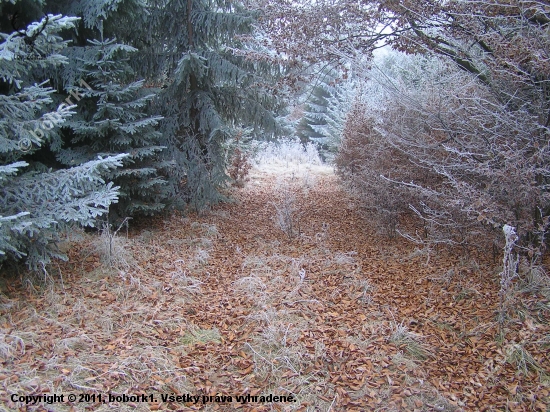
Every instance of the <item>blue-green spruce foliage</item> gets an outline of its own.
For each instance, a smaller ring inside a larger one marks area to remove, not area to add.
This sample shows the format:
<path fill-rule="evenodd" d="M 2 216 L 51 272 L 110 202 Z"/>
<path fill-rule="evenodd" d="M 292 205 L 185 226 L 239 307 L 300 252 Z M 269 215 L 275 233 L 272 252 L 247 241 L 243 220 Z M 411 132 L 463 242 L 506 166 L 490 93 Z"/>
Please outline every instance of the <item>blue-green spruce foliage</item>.
<path fill-rule="evenodd" d="M 74 28 L 77 18 L 49 14 L 38 21 L 32 22 L 19 30 L 26 32 L 27 38 L 15 31 L 1 33 L 0 54 L 0 261 L 11 260 L 25 260 L 28 266 L 36 270 L 42 268 L 51 261 L 52 257 L 65 258 L 56 248 L 59 231 L 72 224 L 94 226 L 97 217 L 107 212 L 110 205 L 117 201 L 118 188 L 104 179 L 105 174 L 121 166 L 125 155 L 109 156 L 97 156 L 76 166 L 60 169 L 52 167 L 42 154 L 61 144 L 60 129 L 77 108 L 70 99 L 60 105 L 53 104 L 54 89 L 48 86 L 48 77 L 43 75 L 48 71 L 57 69 L 69 62 L 61 53 L 67 44 L 58 33 Z M 2 1 L 0 6 L 4 7 L 10 2 Z"/>
<path fill-rule="evenodd" d="M 71 59 L 71 73 L 77 68 L 86 85 L 77 89 L 80 98 L 76 115 L 66 122 L 63 129 L 66 146 L 57 152 L 57 159 L 65 165 L 83 164 L 98 155 L 105 156 L 126 153 L 122 168 L 113 170 L 106 177 L 120 187 L 119 203 L 111 206 L 111 220 L 119 220 L 129 216 L 154 214 L 163 210 L 168 196 L 165 176 L 171 164 L 158 156 L 166 148 L 160 144 L 161 134 L 156 128 L 162 116 L 147 114 L 147 107 L 156 94 L 145 92 L 143 80 L 133 81 L 134 74 L 128 63 L 127 55 L 138 51 L 134 48 L 108 39 L 103 41 L 89 40 L 87 46 L 72 48 L 68 54 Z"/>

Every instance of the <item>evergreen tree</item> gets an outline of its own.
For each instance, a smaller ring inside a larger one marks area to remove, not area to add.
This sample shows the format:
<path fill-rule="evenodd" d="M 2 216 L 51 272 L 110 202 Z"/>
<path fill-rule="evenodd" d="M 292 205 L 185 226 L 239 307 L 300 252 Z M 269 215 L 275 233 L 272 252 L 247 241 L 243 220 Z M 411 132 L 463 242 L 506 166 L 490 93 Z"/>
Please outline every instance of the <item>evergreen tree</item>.
<path fill-rule="evenodd" d="M 117 201 L 118 188 L 104 180 L 105 173 L 120 166 L 125 155 L 98 157 L 74 167 L 61 170 L 52 170 L 43 160 L 43 153 L 60 144 L 59 128 L 74 112 L 75 106 L 69 96 L 66 101 L 53 110 L 52 88 L 47 86 L 47 80 L 40 73 L 67 63 L 67 59 L 59 53 L 68 45 L 58 34 L 63 30 L 73 28 L 77 19 L 50 14 L 36 22 L 10 33 L 0 33 L 2 40 L 0 44 L 0 261 L 7 259 L 25 259 L 29 267 L 36 269 L 43 268 L 54 257 L 65 258 L 56 248 L 57 233 L 67 225 L 76 224 L 93 226 L 96 218 L 107 211 L 111 203 Z M 17 14 L 12 14 L 12 23 L 16 22 Z M 22 11 L 21 20 L 25 18 Z"/>
<path fill-rule="evenodd" d="M 278 128 L 273 112 L 281 108 L 279 97 L 283 89 L 275 82 L 283 67 L 273 54 L 259 47 L 254 29 L 255 17 L 239 1 L 209 0 L 153 0 L 145 2 L 138 0 L 106 0 L 99 2 L 92 0 L 58 0 L 53 3 L 56 11 L 75 14 L 82 17 L 77 43 L 82 47 L 86 38 L 97 37 L 97 32 L 104 32 L 106 37 L 115 38 L 138 49 L 131 57 L 130 63 L 139 78 L 146 78 L 149 85 L 156 84 L 160 93 L 151 114 L 160 114 L 164 116 L 161 129 L 163 135 L 162 144 L 169 148 L 163 152 L 166 160 L 173 160 L 176 167 L 170 169 L 169 189 L 172 198 L 181 200 L 195 208 L 200 209 L 223 198 L 218 190 L 229 180 L 226 172 L 230 142 L 241 128 L 253 128 L 252 135 L 269 134 Z M 79 76 L 78 69 L 65 70 L 64 84 Z"/>
<path fill-rule="evenodd" d="M 304 114 L 296 127 L 296 132 L 302 143 L 318 140 L 323 138 L 324 136 L 322 132 L 316 131 L 315 126 L 325 126 L 326 122 L 325 115 L 328 109 L 328 101 L 331 96 L 324 78 L 329 74 L 325 74 L 315 80 L 315 84 L 307 89 L 307 99 L 303 109 Z"/>
<path fill-rule="evenodd" d="M 117 43 L 113 40 L 95 41 L 91 40 L 88 47 L 78 48 L 69 54 L 74 60 L 71 65 L 71 73 L 75 73 L 75 66 L 88 83 L 86 87 L 81 87 L 76 91 L 83 97 L 79 104 L 78 114 L 66 123 L 64 129 L 67 142 L 67 147 L 58 151 L 58 160 L 65 165 L 81 164 L 99 155 L 103 156 L 127 153 L 123 168 L 112 171 L 107 177 L 120 187 L 120 201 L 111 207 L 111 218 L 117 219 L 138 214 L 149 215 L 160 212 L 165 206 L 164 201 L 167 197 L 164 178 L 159 174 L 164 173 L 171 163 L 158 160 L 159 154 L 165 147 L 158 144 L 162 134 L 155 129 L 162 116 L 150 116 L 146 114 L 147 105 L 153 98 L 155 94 L 144 94 L 143 81 L 130 81 L 133 73 L 127 62 L 126 54 L 136 52 L 135 48 Z"/>
<path fill-rule="evenodd" d="M 283 67 L 266 51 L 252 45 L 250 39 L 254 31 L 254 16 L 237 1 L 210 0 L 153 0 L 148 2 L 143 24 L 138 27 L 134 24 L 129 32 L 123 33 L 142 51 L 133 62 L 133 66 L 142 76 L 164 80 L 166 88 L 159 97 L 158 104 L 165 118 L 162 128 L 169 154 L 176 162 L 177 166 L 172 177 L 172 187 L 178 191 L 183 200 L 199 210 L 223 198 L 219 190 L 228 179 L 226 174 L 228 141 L 233 138 L 242 127 L 253 129 L 253 134 L 276 131 L 278 125 L 272 112 L 280 109 L 276 79 Z"/>
<path fill-rule="evenodd" d="M 296 128 L 297 135 L 303 143 L 311 141 L 316 144 L 322 157 L 326 160 L 332 160 L 340 143 L 347 115 L 352 107 L 355 97 L 356 82 L 346 78 L 335 69 L 329 66 L 323 69 L 313 85 L 309 90 L 308 98 L 304 108 L 304 114 Z"/>

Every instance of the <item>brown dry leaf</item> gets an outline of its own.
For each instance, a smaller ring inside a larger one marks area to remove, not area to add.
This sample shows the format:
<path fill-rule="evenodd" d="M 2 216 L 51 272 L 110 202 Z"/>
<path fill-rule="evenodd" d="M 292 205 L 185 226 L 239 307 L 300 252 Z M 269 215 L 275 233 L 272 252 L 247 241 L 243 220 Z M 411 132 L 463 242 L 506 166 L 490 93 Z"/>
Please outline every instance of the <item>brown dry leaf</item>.
<path fill-rule="evenodd" d="M 387 409 L 406 410 L 405 398 L 413 396 L 414 407 L 431 411 L 432 399 L 445 398 L 448 410 L 459 410 L 452 399 L 466 402 L 463 410 L 504 409 L 528 410 L 533 406 L 543 411 L 549 392 L 538 380 L 518 375 L 512 366 L 504 363 L 507 355 L 495 341 L 494 313 L 498 299 L 490 269 L 451 279 L 445 287 L 435 279 L 457 264 L 458 257 L 438 252 L 427 265 L 422 257 L 409 258 L 415 247 L 399 239 L 387 240 L 374 233 L 358 210 L 344 207 L 352 201 L 331 176 L 319 178 L 319 184 L 297 197 L 304 212 L 301 223 L 302 237 L 291 240 L 283 239 L 275 229 L 268 205 L 277 197 L 274 178 L 236 193 L 238 203 L 221 205 L 206 215 L 173 216 L 143 223 L 156 239 L 149 246 L 135 245 L 140 267 L 123 281 L 116 274 L 102 280 L 81 272 L 87 251 L 72 251 L 72 261 L 63 265 L 65 290 L 54 298 L 29 293 L 21 284 L 11 285 L 10 298 L 19 309 L 0 308 L 2 328 L 12 336 L 24 336 L 18 347 L 5 336 L 3 344 L 14 345 L 10 360 L 0 364 L 0 399 L 9 399 L 6 387 L 23 393 L 21 382 L 28 382 L 28 371 L 33 371 L 41 387 L 57 386 L 69 393 L 69 374 L 73 384 L 96 387 L 98 392 L 127 393 L 128 388 L 137 388 L 144 393 L 159 392 L 206 394 L 268 394 L 277 386 L 302 397 L 291 408 L 325 410 L 334 402 L 331 411 Z M 410 359 L 406 344 L 391 343 L 391 327 L 401 323 L 435 354 L 433 359 Z M 548 313 L 539 310 L 539 314 L 509 327 L 508 338 L 520 342 L 521 332 L 528 331 L 535 341 L 549 335 Z M 210 257 L 204 266 L 184 266 L 196 256 L 197 247 L 207 236 L 203 232 L 214 224 L 219 234 L 203 244 Z M 545 370 L 550 370 L 547 352 L 533 344 L 526 349 Z M 270 410 L 266 405 L 216 405 L 219 410 Z M 199 296 L 179 287 L 192 278 L 202 282 Z M 200 342 L 193 345 L 182 344 L 191 329 L 199 332 Z M 517 395 L 535 392 L 538 397 L 513 406 Z M 364 286 L 373 285 L 370 304 L 365 303 Z M 150 410 L 162 410 L 174 406 L 150 404 Z M 322 244 L 318 235 L 324 226 L 328 230 Z M 479 254 L 475 259 L 481 265 L 489 258 Z M 52 364 L 61 373 L 51 379 Z M 305 279 L 300 283 L 299 270 L 305 269 Z M 492 381 L 507 382 L 507 386 L 491 385 Z M 197 410 L 201 408 L 188 404 L 184 410 Z M 88 263 L 99 263 L 98 256 L 92 256 Z M 290 405 L 281 404 L 271 407 L 284 409 Z M 175 266 L 176 259 L 187 263 Z"/>

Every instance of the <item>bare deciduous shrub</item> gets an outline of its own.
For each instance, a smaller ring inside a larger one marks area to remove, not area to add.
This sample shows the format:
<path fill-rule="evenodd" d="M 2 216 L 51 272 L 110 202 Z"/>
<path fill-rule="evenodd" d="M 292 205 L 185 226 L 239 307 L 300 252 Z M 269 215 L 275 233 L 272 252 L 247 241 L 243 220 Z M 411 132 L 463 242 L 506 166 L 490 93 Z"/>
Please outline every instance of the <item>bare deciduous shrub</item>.
<path fill-rule="evenodd" d="M 252 167 L 248 160 L 248 156 L 239 149 L 237 148 L 234 153 L 230 168 L 229 169 L 229 175 L 234 181 L 234 185 L 238 187 L 243 187 L 247 176 L 251 167 Z"/>
<path fill-rule="evenodd" d="M 516 228 L 520 246 L 531 249 L 531 255 L 540 254 L 548 224 L 550 197 L 546 182 L 550 177 L 546 166 L 550 161 L 547 126 L 541 123 L 541 114 L 524 93 L 531 93 L 535 102 L 540 97 L 536 88 L 518 91 L 521 85 L 506 77 L 499 78 L 499 85 L 510 94 L 504 99 L 502 91 L 484 84 L 452 64 L 433 57 L 407 57 L 397 55 L 369 73 L 371 79 L 364 92 L 364 101 L 357 104 L 349 116 L 337 164 L 339 172 L 359 194 L 368 210 L 377 215 L 381 224 L 391 234 L 394 229 L 417 243 L 472 245 L 483 239 L 502 239 L 499 229 L 508 224 Z M 415 226 L 398 230 L 399 218 L 408 208 L 416 219 Z"/>
<path fill-rule="evenodd" d="M 410 163 L 405 155 L 389 145 L 376 129 L 376 120 L 369 116 L 369 106 L 363 102 L 357 102 L 350 113 L 344 132 L 343 142 L 336 159 L 337 172 L 348 184 L 352 192 L 360 199 L 362 208 L 379 230 L 391 238 L 396 237 L 400 218 L 403 214 L 409 212 L 409 205 L 413 200 L 411 191 L 395 182 L 381 176 L 381 171 L 390 171 L 390 177 L 397 181 L 406 180 L 410 174 Z"/>
<path fill-rule="evenodd" d="M 281 187 L 279 195 L 280 196 L 278 201 L 272 203 L 275 210 L 274 220 L 277 227 L 285 233 L 289 239 L 291 239 L 301 234 L 300 223 L 300 214 L 295 193 L 289 184 L 285 184 Z"/>

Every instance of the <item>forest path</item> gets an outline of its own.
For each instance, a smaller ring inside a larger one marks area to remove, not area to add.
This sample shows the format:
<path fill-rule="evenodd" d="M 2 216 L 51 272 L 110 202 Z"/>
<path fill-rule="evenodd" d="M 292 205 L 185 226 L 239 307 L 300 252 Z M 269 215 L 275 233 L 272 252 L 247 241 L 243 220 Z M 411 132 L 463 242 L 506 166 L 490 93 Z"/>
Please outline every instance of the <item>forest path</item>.
<path fill-rule="evenodd" d="M 224 343 L 196 348 L 185 356 L 185 363 L 201 368 L 202 373 L 194 381 L 195 388 L 211 395 L 245 393 L 260 395 L 294 395 L 299 404 L 249 404 L 250 410 L 294 409 L 303 410 L 449 410 L 480 407 L 499 390 L 498 385 L 487 386 L 489 375 L 483 360 L 498 357 L 497 346 L 490 337 L 494 332 L 495 286 L 483 281 L 472 264 L 449 257 L 427 261 L 427 257 L 400 239 L 389 240 L 374 231 L 356 209 L 356 204 L 343 190 L 332 173 L 303 171 L 284 174 L 257 173 L 246 187 L 233 192 L 237 203 L 220 206 L 203 223 L 217 226 L 219 234 L 204 270 L 208 273 L 199 297 L 190 305 L 188 321 L 203 329 L 217 328 Z M 277 211 L 291 218 L 295 232 L 291 237 L 276 224 Z M 507 398 L 496 396 L 491 404 L 505 403 Z"/>
<path fill-rule="evenodd" d="M 493 268 L 481 261 L 439 253 L 429 257 L 402 239 L 390 239 L 376 232 L 328 168 L 302 168 L 286 172 L 254 171 L 245 187 L 231 191 L 235 202 L 220 205 L 206 214 L 183 217 L 177 215 L 135 222 L 129 236 L 73 234 L 81 239 L 70 244 L 70 261 L 59 266 L 47 288 L 37 291 L 15 278 L 0 297 L 0 401 L 10 410 L 21 410 L 23 404 L 12 401 L 11 394 L 70 393 L 90 395 L 81 402 L 55 404 L 55 411 L 107 410 L 306 411 L 371 411 L 544 410 L 549 398 L 548 383 L 519 372 L 523 352 L 525 372 L 534 365 L 548 366 L 548 356 L 541 345 L 520 345 L 548 337 L 548 322 L 534 323 L 533 318 L 510 322 L 506 337 L 517 344 L 500 345 L 496 340 L 495 313 L 498 301 L 498 279 Z M 147 395 L 146 402 L 125 401 L 123 395 Z M 276 222 L 278 211 L 281 215 L 286 234 Z M 49 409 L 36 405 L 26 409 L 40 411 Z M 121 398 L 105 398 L 109 393 Z M 286 397 L 274 400 L 269 395 Z"/>

